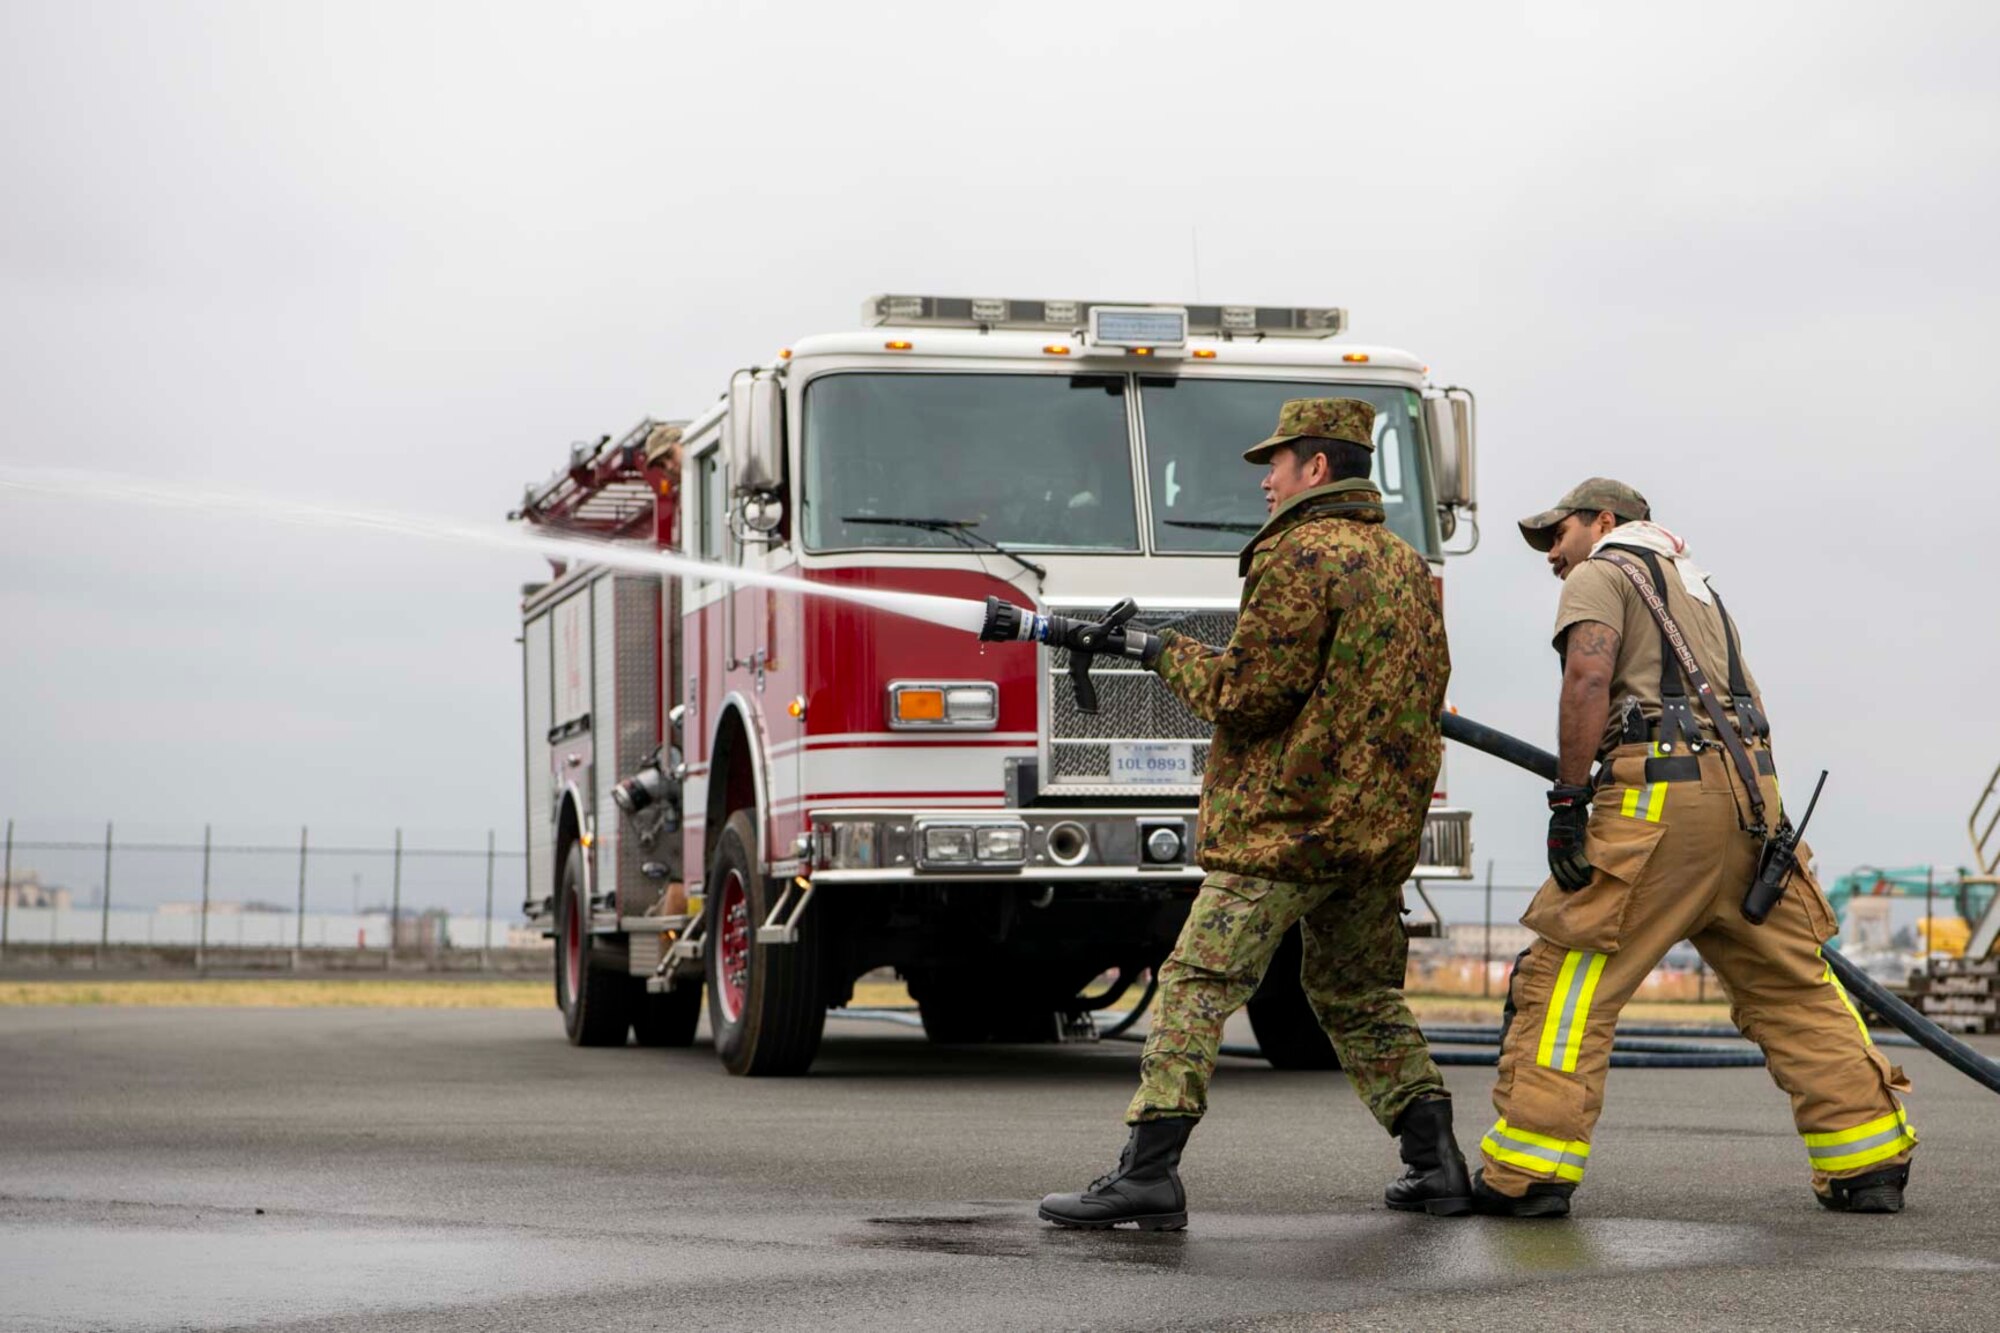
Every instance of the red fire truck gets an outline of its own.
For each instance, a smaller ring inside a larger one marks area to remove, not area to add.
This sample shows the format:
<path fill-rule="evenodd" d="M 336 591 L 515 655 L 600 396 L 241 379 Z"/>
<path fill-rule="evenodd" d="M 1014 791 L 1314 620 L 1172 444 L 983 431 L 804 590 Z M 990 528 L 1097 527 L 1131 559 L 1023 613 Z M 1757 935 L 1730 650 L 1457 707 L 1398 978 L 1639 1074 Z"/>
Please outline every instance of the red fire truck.
<path fill-rule="evenodd" d="M 1005 643 L 849 602 L 694 575 L 664 579 L 584 562 L 525 592 L 523 632 L 528 914 L 555 937 L 555 994 L 573 1043 L 683 1045 L 693 1040 L 704 997 L 718 1056 L 734 1074 L 799 1074 L 815 1059 L 826 1017 L 872 968 L 896 969 L 934 1042 L 1045 1040 L 1094 1034 L 1092 1012 L 1118 1002 L 1169 951 L 1202 873 L 1190 860 L 1209 733 L 1150 673 L 1110 662 L 1092 672 L 1099 708 L 1079 708 L 1065 652 Z M 737 372 L 708 412 L 574 448 L 567 468 L 527 494 L 516 516 L 547 530 L 647 542 L 730 569 L 783 572 L 816 584 L 924 593 L 1092 618 L 1128 595 L 1146 622 L 1226 643 L 1239 601 L 1235 554 L 1265 518 L 1256 470 L 1240 459 L 1290 397 L 1347 394 L 1376 406 L 1377 472 L 1392 529 L 1442 570 L 1447 543 L 1474 513 L 1473 399 L 1405 352 L 1348 342 L 1340 309 L 881 296 L 866 302 L 860 329 L 803 338 L 766 365 Z M 1265 1054 L 1279 1064 L 1329 1066 L 1333 1058 L 1299 991 L 1293 940 L 1250 1009 Z M 1437 793 L 1418 879 L 1470 875 L 1470 817 Z"/>

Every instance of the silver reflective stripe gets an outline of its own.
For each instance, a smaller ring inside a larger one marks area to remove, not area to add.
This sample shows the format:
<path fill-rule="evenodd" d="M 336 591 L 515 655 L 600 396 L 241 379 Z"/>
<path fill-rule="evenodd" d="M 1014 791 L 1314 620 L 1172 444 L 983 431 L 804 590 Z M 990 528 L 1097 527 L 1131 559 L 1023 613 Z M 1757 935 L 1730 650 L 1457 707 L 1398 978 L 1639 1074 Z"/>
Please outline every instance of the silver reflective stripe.
<path fill-rule="evenodd" d="M 1816 1160 L 1847 1157 L 1900 1140 L 1909 1134 L 1905 1124 L 1898 1123 L 1869 1137 L 1842 1143 L 1808 1146 L 1809 1157 Z"/>
<path fill-rule="evenodd" d="M 1550 1065 L 1561 1069 L 1565 1062 L 1565 1055 L 1570 1043 L 1570 1034 L 1589 968 L 1597 955 L 1588 951 L 1577 951 L 1577 960 L 1562 1000 L 1561 1013 L 1553 1044 Z"/>
<path fill-rule="evenodd" d="M 1581 1171 L 1588 1161 L 1586 1157 L 1523 1141 L 1504 1132 L 1496 1126 L 1486 1135 L 1499 1146 L 1515 1152 L 1549 1162 L 1553 1166 L 1569 1165 Z"/>

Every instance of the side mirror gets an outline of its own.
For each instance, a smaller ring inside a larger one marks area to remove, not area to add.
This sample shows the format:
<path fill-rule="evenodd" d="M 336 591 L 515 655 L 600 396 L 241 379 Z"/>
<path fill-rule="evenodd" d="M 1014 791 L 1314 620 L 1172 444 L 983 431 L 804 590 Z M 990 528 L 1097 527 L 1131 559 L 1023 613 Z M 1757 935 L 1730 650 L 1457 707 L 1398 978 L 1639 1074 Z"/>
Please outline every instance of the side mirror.
<path fill-rule="evenodd" d="M 1438 505 L 1442 508 L 1476 510 L 1475 404 L 1471 391 L 1453 386 L 1424 401 L 1423 407 Z"/>
<path fill-rule="evenodd" d="M 746 491 L 774 491 L 779 487 L 785 443 L 783 385 L 771 370 L 742 370 L 731 378 L 728 395 L 728 439 L 736 484 Z"/>

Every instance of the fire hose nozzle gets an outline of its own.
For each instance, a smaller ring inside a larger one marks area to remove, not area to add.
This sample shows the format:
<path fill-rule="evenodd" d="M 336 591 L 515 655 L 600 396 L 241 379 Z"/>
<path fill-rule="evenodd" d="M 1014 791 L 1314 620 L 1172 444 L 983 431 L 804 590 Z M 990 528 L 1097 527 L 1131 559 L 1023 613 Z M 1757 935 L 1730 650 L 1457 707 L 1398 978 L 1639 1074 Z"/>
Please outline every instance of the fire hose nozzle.
<path fill-rule="evenodd" d="M 1003 642 L 1035 639 L 1039 616 L 1012 603 L 990 595 L 986 598 L 985 617 L 978 636 L 982 641 Z"/>

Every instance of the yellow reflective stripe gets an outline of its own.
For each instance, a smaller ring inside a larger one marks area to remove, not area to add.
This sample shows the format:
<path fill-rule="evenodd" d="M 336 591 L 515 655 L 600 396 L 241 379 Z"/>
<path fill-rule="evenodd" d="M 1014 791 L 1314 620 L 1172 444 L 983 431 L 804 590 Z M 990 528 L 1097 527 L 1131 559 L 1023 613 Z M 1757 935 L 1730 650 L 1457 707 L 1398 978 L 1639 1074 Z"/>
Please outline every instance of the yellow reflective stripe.
<path fill-rule="evenodd" d="M 1832 986 L 1840 1000 L 1856 1023 L 1865 1045 L 1872 1045 L 1872 1035 L 1847 992 L 1823 959 L 1823 980 Z M 1823 958 L 1823 952 L 1815 950 Z"/>
<path fill-rule="evenodd" d="M 1537 1052 L 1537 1064 L 1565 1072 L 1574 1072 L 1590 1007 L 1607 955 L 1583 950 L 1570 950 L 1566 954 L 1551 996 Z"/>
<path fill-rule="evenodd" d="M 1892 1128 L 1907 1127 L 1907 1110 L 1899 1106 L 1896 1111 L 1847 1130 L 1812 1133 L 1801 1135 L 1808 1147 L 1840 1146 L 1857 1142 L 1874 1136 Z"/>
<path fill-rule="evenodd" d="M 1566 954 L 1551 996 L 1537 1054 L 1537 1064 L 1551 1068 L 1555 1062 L 1558 1036 L 1562 1031 L 1566 997 L 1578 963 L 1582 956 L 1581 952 L 1572 950 Z"/>
<path fill-rule="evenodd" d="M 1917 1144 L 1915 1134 L 1903 1129 L 1890 1140 L 1862 1151 L 1834 1156 L 1813 1155 L 1810 1160 L 1814 1169 L 1829 1172 L 1846 1170 L 1868 1166 L 1899 1155 Z"/>
<path fill-rule="evenodd" d="M 1589 1143 L 1581 1141 L 1568 1141 L 1522 1129 L 1510 1123 L 1502 1116 L 1497 1120 L 1492 1132 L 1533 1145 L 1552 1149 L 1582 1159 L 1587 1159 L 1591 1151 Z"/>
<path fill-rule="evenodd" d="M 1664 808 L 1668 783 L 1648 783 L 1642 788 L 1628 788 L 1623 791 L 1619 812 L 1626 817 L 1642 819 L 1648 822 L 1659 822 Z"/>
<path fill-rule="evenodd" d="M 1917 1137 L 1907 1123 L 1907 1112 L 1900 1106 L 1895 1113 L 1845 1131 L 1804 1135 L 1812 1166 L 1819 1171 L 1842 1171 L 1868 1166 L 1899 1155 L 1916 1145 Z"/>
<path fill-rule="evenodd" d="M 1563 1163 L 1554 1163 L 1498 1145 L 1490 1137 L 1482 1140 L 1481 1147 L 1493 1160 L 1546 1176 L 1550 1175 L 1579 1184 L 1583 1178 L 1582 1168 Z"/>
<path fill-rule="evenodd" d="M 1906 1108 L 1899 1106 L 1895 1112 L 1845 1130 L 1803 1134 L 1813 1168 L 1831 1172 L 1865 1167 L 1898 1155 L 1915 1146 L 1918 1140 L 1908 1123 Z"/>
<path fill-rule="evenodd" d="M 1581 1040 L 1586 1028 L 1591 1004 L 1608 955 L 1600 953 L 1592 953 L 1587 967 L 1571 1025 L 1561 1067 L 1564 1072 L 1575 1072 Z"/>
<path fill-rule="evenodd" d="M 1582 1181 L 1590 1145 L 1577 1141 L 1565 1141 L 1508 1126 L 1503 1116 L 1481 1141 L 1481 1149 L 1494 1160 L 1536 1173 L 1578 1183 Z"/>

